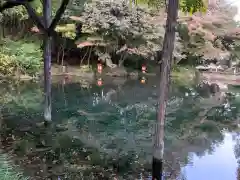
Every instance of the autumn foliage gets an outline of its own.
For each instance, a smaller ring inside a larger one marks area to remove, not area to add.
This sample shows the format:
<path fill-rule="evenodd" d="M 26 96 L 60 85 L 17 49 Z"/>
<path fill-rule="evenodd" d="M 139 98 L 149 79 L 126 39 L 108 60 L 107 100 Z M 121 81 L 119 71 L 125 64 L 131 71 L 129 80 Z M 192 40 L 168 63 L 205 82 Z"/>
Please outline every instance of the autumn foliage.
<path fill-rule="evenodd" d="M 65 19 L 73 21 L 76 23 L 83 23 L 84 26 L 83 31 L 84 35 L 82 35 L 80 39 L 77 39 L 76 44 L 78 48 L 89 47 L 94 47 L 93 51 L 104 59 L 111 59 L 111 56 L 101 50 L 107 48 L 110 53 L 122 54 L 125 58 L 134 54 L 148 59 L 155 59 L 156 52 L 161 51 L 162 47 L 164 32 L 164 28 L 166 20 L 166 13 L 164 8 L 160 9 L 153 13 L 143 8 L 139 7 L 136 10 L 129 8 L 129 6 L 123 2 L 117 1 L 113 2 L 105 1 L 93 1 L 87 3 L 81 11 L 74 11 L 69 9 Z M 178 31 L 176 34 L 176 38 L 174 56 L 177 61 L 178 62 L 189 56 L 189 55 L 203 60 L 218 59 L 228 59 L 230 56 L 232 48 L 226 44 L 226 38 L 237 39 L 240 33 L 240 29 L 236 27 L 236 23 L 233 19 L 237 11 L 236 7 L 229 5 L 223 0 L 209 1 L 207 12 L 198 12 L 191 14 L 192 13 L 179 12 L 178 25 Z M 60 24 L 57 28 L 65 34 L 67 38 L 72 37 L 75 32 L 75 26 L 67 27 L 70 24 Z M 119 11 L 119 16 L 113 14 L 113 10 Z M 39 33 L 37 28 L 35 26 L 32 31 Z M 123 16 L 120 14 L 126 14 Z M 101 46 L 99 48 L 95 46 Z"/>
<path fill-rule="evenodd" d="M 232 37 L 237 35 L 240 29 L 236 29 L 236 23 L 233 19 L 237 11 L 236 7 L 231 6 L 227 4 L 222 0 L 210 1 L 209 7 L 206 13 L 202 13 L 198 12 L 190 16 L 181 16 L 180 19 L 181 23 L 187 25 L 188 35 L 190 39 L 190 44 L 196 43 L 198 46 L 198 48 L 195 48 L 192 52 L 199 56 L 203 56 L 204 59 L 214 59 L 225 58 L 229 57 L 230 53 L 226 47 L 224 47 L 223 42 L 218 38 L 222 39 L 226 36 L 232 36 Z"/>

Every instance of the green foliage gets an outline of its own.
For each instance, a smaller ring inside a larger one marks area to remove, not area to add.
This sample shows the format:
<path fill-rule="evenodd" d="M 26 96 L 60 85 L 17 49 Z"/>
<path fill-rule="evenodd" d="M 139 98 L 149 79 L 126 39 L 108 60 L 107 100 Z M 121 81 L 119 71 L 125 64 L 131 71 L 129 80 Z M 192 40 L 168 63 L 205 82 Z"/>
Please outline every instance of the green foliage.
<path fill-rule="evenodd" d="M 87 2 L 91 2 L 91 0 L 72 0 L 70 4 L 69 2 L 68 8 L 67 8 L 65 13 L 64 13 L 63 17 L 76 16 L 80 14 L 84 11 L 84 7 Z"/>
<path fill-rule="evenodd" d="M 18 6 L 13 8 L 7 9 L 2 13 L 0 13 L 0 22 L 11 23 L 15 22 L 16 20 L 20 22 L 20 21 L 25 20 L 29 18 L 28 14 L 26 10 L 23 6 Z M 31 2 L 30 3 L 31 7 L 34 9 L 37 14 L 37 15 L 42 16 L 42 12 L 43 8 L 41 0 L 35 0 Z M 58 0 L 51 0 L 52 2 L 52 14 L 55 14 L 60 4 Z"/>
<path fill-rule="evenodd" d="M 19 41 L 13 41 L 10 39 L 8 39 L 7 38 L 2 40 L 0 45 L 1 49 L 0 51 L 1 55 L 0 57 L 1 68 L 1 73 L 5 75 L 13 74 L 17 71 L 20 73 L 34 76 L 35 75 L 39 72 L 42 66 L 42 52 L 39 45 L 35 43 L 31 42 Z"/>
<path fill-rule="evenodd" d="M 10 23 L 11 24 L 17 21 L 19 21 L 23 20 L 28 19 L 28 15 L 26 9 L 22 6 L 18 6 L 13 8 L 7 9 L 2 13 L 0 13 L 0 23 L 4 23 L 4 24 L 8 23 L 8 24 Z"/>
<path fill-rule="evenodd" d="M 135 0 L 135 3 L 138 5 L 147 5 L 152 8 L 161 9 L 159 8 L 164 8 L 166 4 L 165 5 L 165 0 Z M 129 3 L 131 2 L 130 0 Z"/>
<path fill-rule="evenodd" d="M 75 24 L 64 24 L 62 25 L 58 25 L 55 29 L 56 31 L 62 33 L 62 36 L 66 38 L 73 39 L 76 37 L 76 33 L 75 31 L 76 27 Z"/>
<path fill-rule="evenodd" d="M 14 59 L 16 58 L 15 56 L 11 56 L 4 54 L 0 54 L 0 74 L 5 75 L 9 75 L 14 74 L 15 68 L 15 64 Z"/>
<path fill-rule="evenodd" d="M 204 46 L 206 42 L 203 37 L 203 35 L 197 33 L 195 34 L 190 34 L 188 28 L 189 27 L 185 24 L 179 24 L 178 29 L 179 35 L 182 41 L 182 43 L 185 48 L 183 48 L 183 53 L 189 54 L 188 55 L 188 56 L 192 55 L 193 56 L 199 56 L 202 54 L 198 54 L 199 49 L 202 49 Z"/>
<path fill-rule="evenodd" d="M 156 59 L 156 52 L 161 51 L 163 42 L 165 27 L 164 29 L 165 20 L 158 15 L 151 13 L 151 9 L 138 6 L 138 5 L 147 4 L 152 7 L 156 6 L 162 8 L 164 7 L 164 1 L 160 0 L 141 0 L 135 1 L 136 7 L 132 8 L 128 5 L 133 3 L 132 2 L 120 1 L 108 2 L 110 1 L 98 1 L 94 0 L 87 3 L 81 13 L 72 12 L 72 14 L 79 17 L 78 21 L 79 21 L 84 25 L 83 30 L 84 34 L 76 42 L 80 47 L 93 46 L 93 50 L 103 62 L 112 59 L 112 54 L 123 56 L 123 60 L 135 55 L 145 59 Z M 195 1 L 187 0 L 180 3 L 180 8 L 185 11 L 189 11 L 194 12 L 199 10 L 203 11 L 204 5 L 202 0 Z M 174 57 L 176 58 L 176 62 L 185 57 L 184 50 L 186 40 L 179 37 L 177 32 L 176 35 L 176 43 L 174 51 Z M 75 33 L 73 29 L 66 33 L 67 26 L 64 31 L 65 37 L 69 37 Z M 181 8 L 186 7 L 185 10 Z"/>
<path fill-rule="evenodd" d="M 66 38 L 74 39 L 76 35 L 75 28 L 75 24 L 68 18 L 73 15 L 79 17 L 79 21 L 84 24 L 80 40 L 79 38 L 76 43 L 81 47 L 91 46 L 88 50 L 92 51 L 100 57 L 104 62 L 119 57 L 122 62 L 126 59 L 135 59 L 132 61 L 137 61 L 141 59 L 157 59 L 156 52 L 161 51 L 165 29 L 165 19 L 163 18 L 165 11 L 165 0 L 146 0 L 124 1 L 117 0 L 113 2 L 107 1 L 99 1 L 95 0 L 91 1 L 85 0 L 72 0 L 62 18 L 63 24 L 57 26 L 55 30 L 62 33 L 63 37 Z M 200 31 L 194 34 L 188 30 L 188 24 L 181 23 L 176 34 L 176 39 L 175 43 L 174 56 L 177 63 L 187 56 L 201 57 L 202 55 L 207 54 L 204 49 L 208 45 L 212 46 L 210 48 L 215 49 L 215 45 L 210 40 L 206 40 L 204 30 L 207 29 L 205 24 L 200 28 L 204 31 Z M 206 12 L 206 4 L 205 0 L 179 0 L 180 8 L 183 12 L 188 12 L 193 13 L 197 11 Z M 24 8 L 21 6 L 7 10 L 2 17 L 3 22 L 9 22 L 9 17 L 14 25 L 15 22 L 14 17 L 21 21 L 28 18 L 27 14 Z M 18 63 L 24 67 L 23 69 L 35 69 L 39 66 L 29 67 L 30 61 L 37 65 L 38 58 L 33 58 L 20 53 L 22 58 L 25 57 L 23 62 L 21 59 Z M 36 0 L 31 3 L 31 5 L 39 15 L 42 15 L 42 5 L 41 0 Z M 54 15 L 60 3 L 56 0 L 52 0 L 53 13 Z M 159 11 L 152 11 L 153 7 L 157 7 Z M 40 57 L 37 50 L 36 52 L 36 57 Z M 22 47 L 21 51 L 25 51 L 26 47 Z M 6 55 L 15 55 L 15 52 Z M 131 6 L 134 2 L 135 4 L 134 8 Z M 218 49 L 222 48 L 221 43 Z M 148 7 L 144 7 L 143 5 L 148 5 Z M 217 25 L 214 25 L 216 30 Z M 217 29 L 222 29 L 222 27 Z"/>
<path fill-rule="evenodd" d="M 178 85 L 181 86 L 189 87 L 193 85 L 194 85 L 194 80 L 193 82 L 194 78 L 195 70 L 193 67 L 187 66 L 186 67 L 182 66 L 177 66 L 177 65 L 173 67 L 173 69 L 172 74 L 171 74 L 173 78 L 172 79 L 173 83 Z M 185 79 L 188 79 L 188 81 L 185 81 Z"/>
<path fill-rule="evenodd" d="M 80 21 L 84 24 L 83 30 L 85 33 L 89 33 L 87 36 L 79 38 L 77 42 L 79 44 L 86 42 L 86 41 L 94 45 L 94 52 L 98 54 L 99 56 L 108 58 L 111 57 L 111 54 L 122 54 L 126 57 L 132 54 L 136 54 L 143 57 L 151 57 L 155 55 L 155 53 L 161 49 L 164 33 L 164 27 L 159 24 L 155 24 L 152 20 L 153 16 L 148 10 L 143 8 L 137 7 L 134 9 L 129 8 L 128 2 L 120 1 L 116 1 L 112 2 L 106 1 L 93 1 L 90 3 L 86 4 L 85 8 L 82 14 L 77 15 L 81 17 Z"/>
<path fill-rule="evenodd" d="M 183 12 L 187 12 L 193 14 L 191 13 L 198 12 L 206 12 L 207 8 L 206 4 L 204 0 L 179 0 L 179 7 Z M 165 7 L 167 2 L 166 0 L 135 0 L 136 4 L 146 4 L 150 7 L 157 8 L 157 9 Z M 130 1 L 129 1 L 130 3 L 132 2 Z"/>
<path fill-rule="evenodd" d="M 204 0 L 180 0 L 180 9 L 184 12 L 188 12 L 192 14 L 192 13 L 199 12 L 206 12 L 207 8 L 205 3 Z"/>
<path fill-rule="evenodd" d="M 43 8 L 41 0 L 35 0 L 30 3 L 31 6 L 35 11 L 38 15 L 42 15 L 42 12 Z"/>

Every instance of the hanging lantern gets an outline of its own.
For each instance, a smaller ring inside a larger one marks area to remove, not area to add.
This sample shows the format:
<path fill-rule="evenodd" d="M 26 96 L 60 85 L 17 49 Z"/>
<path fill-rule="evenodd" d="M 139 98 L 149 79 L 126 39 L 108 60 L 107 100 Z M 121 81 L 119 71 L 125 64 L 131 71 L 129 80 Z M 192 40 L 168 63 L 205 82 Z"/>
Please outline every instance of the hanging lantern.
<path fill-rule="evenodd" d="M 103 82 L 101 78 L 100 77 L 97 81 L 97 85 L 100 86 L 102 86 Z"/>
<path fill-rule="evenodd" d="M 146 73 L 146 66 L 144 65 L 142 65 L 142 72 L 145 73 Z"/>
<path fill-rule="evenodd" d="M 100 63 L 97 64 L 98 73 L 102 73 L 102 64 Z"/>
<path fill-rule="evenodd" d="M 146 83 L 146 78 L 144 77 L 142 77 L 140 81 L 143 85 L 144 84 Z"/>

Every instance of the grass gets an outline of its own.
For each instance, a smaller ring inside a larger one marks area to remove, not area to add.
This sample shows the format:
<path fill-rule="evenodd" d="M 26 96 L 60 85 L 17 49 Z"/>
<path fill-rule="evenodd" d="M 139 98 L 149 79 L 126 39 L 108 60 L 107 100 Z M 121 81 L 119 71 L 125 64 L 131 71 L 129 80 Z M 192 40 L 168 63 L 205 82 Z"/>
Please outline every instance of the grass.
<path fill-rule="evenodd" d="M 0 180 L 28 180 L 28 178 L 23 176 L 23 174 L 17 171 L 17 168 L 10 164 L 10 161 L 7 155 L 6 154 L 2 154 L 0 150 L 1 155 L 0 153 Z"/>

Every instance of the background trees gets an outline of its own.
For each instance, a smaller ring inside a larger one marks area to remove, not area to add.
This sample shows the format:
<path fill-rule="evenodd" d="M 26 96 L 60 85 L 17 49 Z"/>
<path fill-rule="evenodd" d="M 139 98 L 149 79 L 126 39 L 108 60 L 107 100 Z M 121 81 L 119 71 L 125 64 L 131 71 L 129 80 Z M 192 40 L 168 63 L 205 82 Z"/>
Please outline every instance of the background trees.
<path fill-rule="evenodd" d="M 134 62 L 142 63 L 144 61 L 149 62 L 149 60 L 157 60 L 162 48 L 166 16 L 165 7 L 165 2 L 160 1 L 137 1 L 137 6 L 131 8 L 128 1 L 114 1 L 112 9 L 119 9 L 120 13 L 125 12 L 125 16 L 118 17 L 111 12 L 106 10 L 109 8 L 109 2 L 86 1 L 74 1 L 68 5 L 67 9 L 63 16 L 59 25 L 55 30 L 59 32 L 54 41 L 53 46 L 55 57 L 65 51 L 64 56 L 67 57 L 70 52 L 77 51 L 82 54 L 79 60 L 79 65 L 82 59 L 88 59 L 90 52 L 91 59 L 95 59 L 95 55 L 110 66 L 120 63 L 121 65 L 138 67 L 137 63 L 133 66 Z M 235 22 L 232 20 L 235 13 L 235 9 L 223 1 L 219 1 L 218 5 L 210 5 L 207 13 L 179 13 L 178 26 L 174 51 L 175 63 L 191 63 L 195 64 L 202 60 L 215 59 L 220 52 L 224 59 L 228 59 L 235 48 L 228 48 L 228 41 L 226 37 L 236 38 L 238 30 Z M 33 41 L 38 44 L 40 44 L 42 36 L 34 27 L 25 10 L 22 6 L 7 10 L 1 16 L 1 24 L 3 28 L 1 31 L 3 37 L 18 39 L 20 41 Z M 34 1 L 31 5 L 40 16 L 42 12 L 40 1 Z M 56 1 L 52 1 L 54 14 L 59 5 Z M 157 3 L 157 10 L 151 6 L 147 7 L 143 5 L 152 3 Z M 80 23 L 84 26 L 76 32 L 76 28 Z M 230 44 L 237 48 L 237 41 Z M 76 33 L 81 37 L 74 40 Z M 183 8 L 184 1 L 181 1 L 181 7 Z M 119 23 L 124 24 L 120 29 Z M 97 17 L 102 17 L 100 22 Z M 54 48 L 59 47 L 59 43 L 63 48 Z M 36 37 L 33 31 L 38 34 Z M 124 33 L 128 30 L 128 34 Z M 107 31 L 107 35 L 103 34 Z"/>

